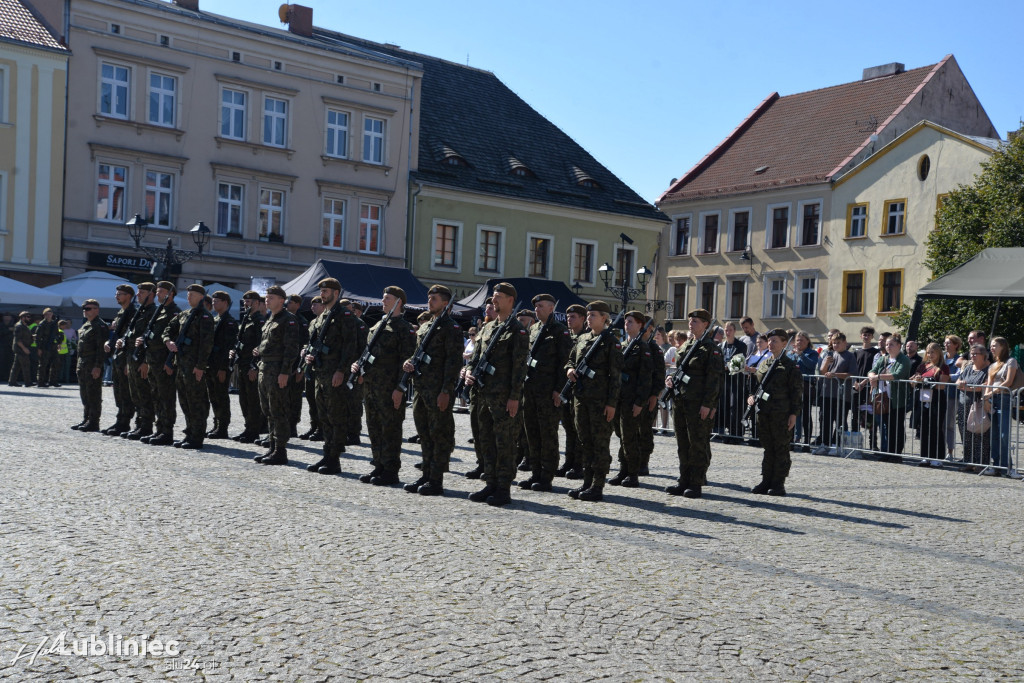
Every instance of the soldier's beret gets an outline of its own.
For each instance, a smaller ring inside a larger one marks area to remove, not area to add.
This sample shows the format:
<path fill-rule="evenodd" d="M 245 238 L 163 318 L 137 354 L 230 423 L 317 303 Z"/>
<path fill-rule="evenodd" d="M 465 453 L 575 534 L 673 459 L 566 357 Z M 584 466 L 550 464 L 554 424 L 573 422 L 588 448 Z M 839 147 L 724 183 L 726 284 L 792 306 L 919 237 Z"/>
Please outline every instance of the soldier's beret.
<path fill-rule="evenodd" d="M 452 296 L 451 290 L 447 287 L 439 284 L 434 284 L 428 291 L 428 295 L 433 294 L 437 294 L 442 296 L 446 298 L 446 300 L 450 300 Z"/>
<path fill-rule="evenodd" d="M 365 311 L 365 304 L 360 301 L 352 300 L 349 304 L 351 307 L 360 311 Z"/>
<path fill-rule="evenodd" d="M 556 303 L 556 299 L 551 294 L 544 293 L 534 296 L 532 300 L 532 304 L 535 305 L 540 302 L 545 301 L 553 303 Z"/>
<path fill-rule="evenodd" d="M 23 311 L 19 313 L 19 318 L 29 317 L 32 315 L 27 311 Z"/>
<path fill-rule="evenodd" d="M 777 337 L 783 340 L 788 340 L 790 336 L 786 330 L 782 328 L 773 328 L 767 332 L 765 336 L 769 338 L 773 336 Z"/>
<path fill-rule="evenodd" d="M 318 289 L 322 289 L 326 288 L 333 289 L 340 292 L 342 289 L 340 282 L 334 278 L 323 278 L 317 285 Z"/>
<path fill-rule="evenodd" d="M 226 292 L 222 290 L 217 290 L 212 294 L 212 298 L 221 300 L 231 303 L 231 299 L 230 295 Z"/>
<path fill-rule="evenodd" d="M 139 291 L 146 291 L 155 292 L 156 288 L 155 284 L 151 282 L 143 282 L 138 285 Z"/>
<path fill-rule="evenodd" d="M 277 285 L 273 285 L 268 287 L 266 291 L 266 296 L 273 295 L 278 296 L 282 298 L 282 299 L 286 299 L 287 295 L 286 291 L 281 286 Z"/>
<path fill-rule="evenodd" d="M 586 312 L 586 308 L 579 304 L 572 304 L 566 309 L 566 313 L 574 313 L 580 315 L 585 316 Z"/>
<path fill-rule="evenodd" d="M 346 307 L 350 306 L 352 302 L 351 300 L 347 298 L 342 298 L 339 303 L 342 307 Z"/>
<path fill-rule="evenodd" d="M 256 300 L 258 301 L 263 299 L 260 294 L 254 290 L 248 290 L 242 295 L 243 300 Z"/>
<path fill-rule="evenodd" d="M 186 289 L 187 292 L 194 292 L 206 296 L 206 289 L 202 285 L 196 284 L 190 284 Z"/>
<path fill-rule="evenodd" d="M 602 313 L 610 314 L 611 310 L 610 305 L 606 302 L 600 300 L 596 300 L 588 304 L 586 308 L 587 311 L 594 311 Z"/>
<path fill-rule="evenodd" d="M 390 294 L 396 297 L 401 300 L 403 306 L 405 306 L 407 302 L 407 296 L 405 291 L 401 287 L 395 286 L 388 286 L 383 289 L 385 294 Z M 363 306 L 360 306 L 361 311 Z"/>
<path fill-rule="evenodd" d="M 44 315 L 48 313 L 53 313 L 53 309 L 48 307 L 46 308 L 44 308 L 43 313 Z"/>
<path fill-rule="evenodd" d="M 492 293 L 501 293 L 512 297 L 513 299 L 517 297 L 517 292 L 515 288 L 511 283 L 506 282 L 502 282 L 495 285 Z"/>
<path fill-rule="evenodd" d="M 485 306 L 487 305 L 491 305 L 492 303 L 492 297 L 487 297 L 484 302 Z"/>
<path fill-rule="evenodd" d="M 82 303 L 83 308 L 90 306 L 96 306 L 98 309 L 100 305 L 97 299 L 87 299 Z M 44 309 L 47 310 L 52 310 L 50 309 Z"/>
<path fill-rule="evenodd" d="M 705 309 L 696 309 L 688 313 L 687 318 L 697 318 L 709 323 L 711 322 L 711 314 Z"/>
<path fill-rule="evenodd" d="M 317 304 L 322 305 L 323 301 L 321 297 L 318 295 L 311 299 L 311 304 Z"/>
<path fill-rule="evenodd" d="M 177 291 L 176 286 L 172 283 L 168 281 L 159 281 L 157 284 L 157 288 L 163 288 L 171 291 L 176 293 Z"/>
<path fill-rule="evenodd" d="M 526 317 L 535 320 L 537 319 L 536 315 L 533 310 L 526 309 L 522 309 L 518 312 L 517 317 Z"/>
<path fill-rule="evenodd" d="M 293 293 L 287 297 L 289 303 L 299 303 L 301 306 L 302 300 L 302 294 Z"/>
<path fill-rule="evenodd" d="M 635 319 L 641 325 L 645 323 L 647 318 L 645 314 L 637 310 L 633 310 L 626 313 L 624 317 L 631 317 Z"/>
<path fill-rule="evenodd" d="M 124 293 L 128 294 L 133 295 L 135 294 L 135 290 L 131 285 L 127 284 L 121 284 L 116 287 L 116 291 L 120 293 Z"/>

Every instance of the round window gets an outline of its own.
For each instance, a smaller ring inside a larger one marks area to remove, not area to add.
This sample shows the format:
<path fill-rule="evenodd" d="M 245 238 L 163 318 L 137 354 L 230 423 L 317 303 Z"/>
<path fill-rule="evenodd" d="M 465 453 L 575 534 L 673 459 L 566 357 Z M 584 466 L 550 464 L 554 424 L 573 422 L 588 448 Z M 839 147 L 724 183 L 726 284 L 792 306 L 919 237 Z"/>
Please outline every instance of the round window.
<path fill-rule="evenodd" d="M 918 171 L 919 179 L 922 181 L 926 180 L 929 174 L 930 168 L 930 160 L 928 155 L 922 155 L 920 159 L 918 167 Z"/>

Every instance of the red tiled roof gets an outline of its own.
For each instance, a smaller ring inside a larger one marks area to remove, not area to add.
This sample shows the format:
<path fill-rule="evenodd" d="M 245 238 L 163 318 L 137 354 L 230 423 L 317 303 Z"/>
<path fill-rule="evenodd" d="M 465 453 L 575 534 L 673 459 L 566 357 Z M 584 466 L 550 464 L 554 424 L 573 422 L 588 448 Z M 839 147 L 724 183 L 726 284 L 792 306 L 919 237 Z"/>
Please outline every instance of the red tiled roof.
<path fill-rule="evenodd" d="M 62 51 L 66 50 L 40 19 L 27 7 L 18 0 L 0 0 L 0 40 L 23 43 Z"/>
<path fill-rule="evenodd" d="M 946 61 L 948 57 L 936 64 L 866 81 L 859 81 L 782 97 L 774 93 L 763 101 L 726 139 L 664 193 L 657 203 L 676 199 L 687 199 L 825 182 L 867 143 L 871 134 L 882 130 Z"/>

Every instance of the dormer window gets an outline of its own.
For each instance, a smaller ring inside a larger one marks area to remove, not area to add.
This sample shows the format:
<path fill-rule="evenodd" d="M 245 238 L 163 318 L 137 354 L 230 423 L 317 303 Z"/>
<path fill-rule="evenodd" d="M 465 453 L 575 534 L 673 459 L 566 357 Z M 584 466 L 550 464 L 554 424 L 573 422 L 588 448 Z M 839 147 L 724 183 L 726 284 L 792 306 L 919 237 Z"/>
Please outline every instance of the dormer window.
<path fill-rule="evenodd" d="M 534 173 L 521 161 L 517 158 L 511 155 L 507 157 L 506 161 L 510 174 L 517 177 L 529 178 L 536 177 Z"/>
<path fill-rule="evenodd" d="M 452 155 L 445 158 L 444 163 L 448 165 L 455 166 L 465 166 L 466 164 L 462 158 L 457 155 Z"/>
<path fill-rule="evenodd" d="M 434 141 L 433 146 L 437 161 L 442 164 L 451 166 L 462 167 L 468 167 L 469 165 L 465 158 L 449 145 L 439 141 Z"/>
<path fill-rule="evenodd" d="M 578 166 L 571 166 L 571 173 L 576 185 L 583 188 L 590 189 L 598 189 L 601 187 L 592 176 Z"/>
<path fill-rule="evenodd" d="M 590 189 L 596 189 L 600 186 L 594 180 L 590 178 L 579 180 L 578 184 L 579 186 Z"/>

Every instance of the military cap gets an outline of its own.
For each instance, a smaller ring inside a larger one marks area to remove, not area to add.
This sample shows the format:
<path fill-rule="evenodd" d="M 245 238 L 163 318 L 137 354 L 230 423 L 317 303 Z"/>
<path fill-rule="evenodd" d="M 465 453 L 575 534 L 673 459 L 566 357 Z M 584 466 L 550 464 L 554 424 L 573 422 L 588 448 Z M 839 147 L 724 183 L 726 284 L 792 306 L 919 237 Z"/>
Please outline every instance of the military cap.
<path fill-rule="evenodd" d="M 625 317 L 631 317 L 635 319 L 641 325 L 645 323 L 647 319 L 646 315 L 642 312 L 638 310 L 632 310 L 625 313 Z"/>
<path fill-rule="evenodd" d="M 709 312 L 705 309 L 696 309 L 689 312 L 687 316 L 689 318 L 697 318 L 702 320 L 707 323 L 711 323 L 711 316 Z"/>
<path fill-rule="evenodd" d="M 206 294 L 206 289 L 202 285 L 196 284 L 190 284 L 186 289 L 187 292 L 195 292 L 205 296 Z"/>
<path fill-rule="evenodd" d="M 173 292 L 177 292 L 176 286 L 172 283 L 168 281 L 159 281 L 157 284 L 157 288 L 163 288 L 169 290 Z"/>
<path fill-rule="evenodd" d="M 556 303 L 556 299 L 551 294 L 544 293 L 534 296 L 532 300 L 532 304 L 535 305 L 543 301 L 547 301 L 552 303 Z"/>
<path fill-rule="evenodd" d="M 361 301 L 352 300 L 349 305 L 353 308 L 357 309 L 360 311 L 365 311 L 365 306 Z"/>
<path fill-rule="evenodd" d="M 770 337 L 775 336 L 783 340 L 788 340 L 790 336 L 786 330 L 782 328 L 773 328 L 766 333 L 765 337 Z"/>
<path fill-rule="evenodd" d="M 32 315 L 27 311 L 23 311 L 19 313 L 19 318 L 29 317 Z"/>
<path fill-rule="evenodd" d="M 53 309 L 48 307 L 46 308 L 44 308 L 43 313 L 44 315 L 48 313 L 53 313 Z"/>
<path fill-rule="evenodd" d="M 572 304 L 566 309 L 566 313 L 573 313 L 584 316 L 586 315 L 586 308 L 579 304 Z"/>
<path fill-rule="evenodd" d="M 318 304 L 322 305 L 323 303 L 322 297 L 318 296 L 314 296 L 311 300 L 311 304 Z"/>
<path fill-rule="evenodd" d="M 405 306 L 407 302 L 407 296 L 405 291 L 401 287 L 395 286 L 388 286 L 384 288 L 384 294 L 390 294 L 396 297 L 401 300 L 403 306 Z M 362 306 L 360 304 L 360 310 L 362 310 Z"/>
<path fill-rule="evenodd" d="M 287 299 L 289 303 L 299 303 L 301 306 L 302 300 L 302 294 L 293 293 L 288 296 Z"/>
<path fill-rule="evenodd" d="M 606 302 L 600 300 L 596 300 L 589 303 L 586 308 L 587 311 L 594 311 L 603 313 L 610 314 L 611 310 L 610 305 Z"/>
<path fill-rule="evenodd" d="M 155 292 L 156 288 L 155 284 L 151 282 L 143 282 L 138 285 L 138 289 L 141 291 L 146 291 Z"/>
<path fill-rule="evenodd" d="M 452 292 L 448 287 L 438 284 L 434 284 L 428 291 L 428 295 L 433 294 L 438 294 L 444 297 L 448 300 L 450 300 L 452 296 Z"/>
<path fill-rule="evenodd" d="M 254 290 L 248 290 L 242 295 L 243 300 L 263 300 L 260 294 Z"/>
<path fill-rule="evenodd" d="M 285 290 L 281 286 L 277 285 L 273 285 L 268 287 L 266 291 L 266 296 L 273 295 L 278 296 L 283 299 L 287 299 L 287 294 Z"/>
<path fill-rule="evenodd" d="M 485 306 L 487 305 L 491 305 L 492 303 L 492 297 L 487 297 L 484 302 Z"/>
<path fill-rule="evenodd" d="M 317 285 L 318 289 L 322 289 L 326 288 L 333 289 L 340 292 L 342 289 L 340 282 L 337 279 L 328 277 L 321 280 Z"/>
<path fill-rule="evenodd" d="M 211 295 L 213 299 L 218 299 L 223 300 L 231 304 L 231 299 L 230 295 L 226 292 L 222 290 L 217 290 Z"/>
<path fill-rule="evenodd" d="M 495 285 L 492 293 L 501 293 L 512 297 L 513 299 L 517 297 L 517 292 L 515 288 L 511 283 L 506 282 L 502 282 Z"/>
<path fill-rule="evenodd" d="M 121 284 L 116 287 L 116 291 L 120 293 L 126 293 L 131 295 L 135 295 L 135 290 L 131 285 L 127 284 Z"/>
<path fill-rule="evenodd" d="M 536 315 L 533 310 L 527 309 L 522 309 L 518 312 L 517 317 L 527 317 L 536 320 Z"/>
<path fill-rule="evenodd" d="M 90 306 L 94 306 L 98 308 L 100 307 L 98 300 L 94 299 L 87 299 L 82 303 L 83 308 Z M 50 310 L 49 308 L 45 310 Z"/>
<path fill-rule="evenodd" d="M 342 298 L 339 302 L 339 303 L 342 307 L 346 307 L 350 306 L 352 302 L 350 299 L 346 298 Z"/>

